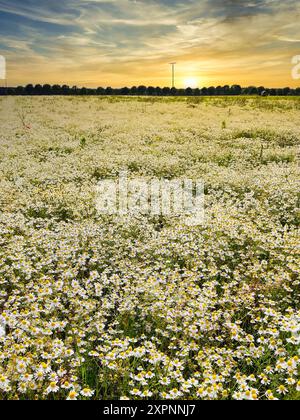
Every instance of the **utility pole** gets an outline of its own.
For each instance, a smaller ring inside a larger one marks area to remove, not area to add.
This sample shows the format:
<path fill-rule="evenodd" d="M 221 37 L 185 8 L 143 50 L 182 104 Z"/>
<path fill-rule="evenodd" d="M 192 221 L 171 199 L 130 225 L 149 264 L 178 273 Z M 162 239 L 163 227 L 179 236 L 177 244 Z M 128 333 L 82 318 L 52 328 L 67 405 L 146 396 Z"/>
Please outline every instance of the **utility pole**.
<path fill-rule="evenodd" d="M 6 63 L 6 59 L 1 54 L 0 57 L 0 80 L 3 80 L 4 86 L 4 90 L 3 88 L 4 94 L 7 93 L 7 80 Z"/>
<path fill-rule="evenodd" d="M 178 63 L 174 62 L 169 64 L 172 66 L 172 88 L 175 88 L 175 65 Z"/>

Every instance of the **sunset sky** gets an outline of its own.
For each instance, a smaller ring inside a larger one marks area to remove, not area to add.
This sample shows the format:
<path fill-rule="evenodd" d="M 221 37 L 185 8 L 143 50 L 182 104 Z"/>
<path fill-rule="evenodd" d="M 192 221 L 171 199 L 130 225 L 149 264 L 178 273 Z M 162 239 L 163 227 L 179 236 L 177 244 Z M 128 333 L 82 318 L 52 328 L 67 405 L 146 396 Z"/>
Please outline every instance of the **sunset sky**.
<path fill-rule="evenodd" d="M 110 86 L 114 87 L 138 85 L 169 86 L 171 82 L 170 62 L 177 61 L 176 87 L 184 87 L 191 85 L 206 86 L 223 84 L 262 85 L 269 87 L 300 86 L 300 80 L 293 80 L 291 74 L 293 56 L 300 55 L 300 0 L 96 0 L 0 0 L 0 54 L 6 58 L 8 84 L 12 86 L 30 83 L 53 83 L 83 86 Z"/>

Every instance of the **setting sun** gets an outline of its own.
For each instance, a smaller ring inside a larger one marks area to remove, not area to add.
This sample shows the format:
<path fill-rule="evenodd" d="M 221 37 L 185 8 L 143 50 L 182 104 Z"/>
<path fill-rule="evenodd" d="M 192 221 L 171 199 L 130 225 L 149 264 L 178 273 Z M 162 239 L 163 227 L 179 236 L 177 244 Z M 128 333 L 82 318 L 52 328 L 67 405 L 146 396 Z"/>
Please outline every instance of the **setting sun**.
<path fill-rule="evenodd" d="M 199 87 L 199 82 L 198 78 L 194 77 L 185 77 L 183 83 L 185 88 L 195 88 Z"/>

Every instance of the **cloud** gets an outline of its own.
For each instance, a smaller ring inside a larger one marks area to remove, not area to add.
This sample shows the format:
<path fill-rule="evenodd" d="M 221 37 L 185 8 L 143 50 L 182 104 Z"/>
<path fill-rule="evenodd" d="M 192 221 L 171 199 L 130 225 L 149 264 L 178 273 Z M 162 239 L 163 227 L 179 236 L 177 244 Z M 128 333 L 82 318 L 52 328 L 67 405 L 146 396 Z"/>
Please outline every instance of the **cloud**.
<path fill-rule="evenodd" d="M 276 36 L 276 38 L 280 41 L 291 43 L 300 43 L 300 38 L 297 39 L 285 37 L 283 36 Z"/>
<path fill-rule="evenodd" d="M 78 12 L 74 9 L 65 7 L 60 3 L 56 2 L 56 6 L 50 5 L 48 1 L 43 0 L 39 1 L 33 0 L 28 0 L 24 5 L 25 1 L 14 0 L 12 1 L 0 1 L 0 12 L 8 14 L 22 17 L 29 20 L 60 25 L 68 25 L 72 24 L 72 20 L 78 16 Z M 65 3 L 68 4 L 68 1 Z"/>
<path fill-rule="evenodd" d="M 285 59 L 294 55 L 300 35 L 299 25 L 300 7 L 296 0 L 288 0 L 284 2 L 277 0 L 132 0 L 66 0 L 62 2 L 51 2 L 44 0 L 12 0 L 8 1 L 0 0 L 0 54 L 5 55 L 10 63 L 10 77 L 20 83 L 35 81 L 38 75 L 38 82 L 50 77 L 58 83 L 62 77 L 67 82 L 66 75 L 70 75 L 70 81 L 75 83 L 88 74 L 93 83 L 118 84 L 134 83 L 139 72 L 143 81 L 159 80 L 163 84 L 165 79 L 163 75 L 170 60 L 176 60 L 184 71 L 201 71 L 202 77 L 208 79 L 210 74 L 216 74 L 216 67 L 227 69 L 227 74 L 223 76 L 224 80 L 233 72 L 245 67 L 249 69 L 270 68 L 270 63 L 276 63 L 284 78 L 286 74 Z"/>

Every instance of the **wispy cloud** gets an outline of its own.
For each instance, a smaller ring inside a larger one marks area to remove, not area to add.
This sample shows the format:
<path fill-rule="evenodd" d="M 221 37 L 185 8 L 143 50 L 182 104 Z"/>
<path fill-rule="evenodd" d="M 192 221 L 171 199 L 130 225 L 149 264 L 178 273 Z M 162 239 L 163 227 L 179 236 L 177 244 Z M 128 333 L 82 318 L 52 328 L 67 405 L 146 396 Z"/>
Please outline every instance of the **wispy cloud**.
<path fill-rule="evenodd" d="M 179 77 L 189 73 L 196 75 L 205 83 L 227 83 L 240 81 L 244 84 L 269 82 L 280 84 L 290 84 L 290 57 L 300 52 L 299 2 L 295 0 L 251 0 L 67 0 L 60 2 L 51 2 L 44 0 L 0 0 L 0 53 L 7 56 L 8 64 L 8 73 L 13 83 L 40 82 L 51 82 L 80 83 L 111 85 L 147 83 L 166 84 L 169 60 L 178 60 Z"/>

